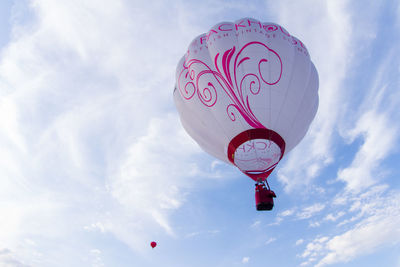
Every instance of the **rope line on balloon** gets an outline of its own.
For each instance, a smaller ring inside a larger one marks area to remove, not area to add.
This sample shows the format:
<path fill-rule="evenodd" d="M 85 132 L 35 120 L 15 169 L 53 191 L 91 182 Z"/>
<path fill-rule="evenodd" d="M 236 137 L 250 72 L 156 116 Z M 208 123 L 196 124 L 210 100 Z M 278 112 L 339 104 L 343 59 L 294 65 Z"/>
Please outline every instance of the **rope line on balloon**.
<path fill-rule="evenodd" d="M 268 190 L 271 190 L 267 179 L 265 179 L 265 183 L 266 185 Z"/>

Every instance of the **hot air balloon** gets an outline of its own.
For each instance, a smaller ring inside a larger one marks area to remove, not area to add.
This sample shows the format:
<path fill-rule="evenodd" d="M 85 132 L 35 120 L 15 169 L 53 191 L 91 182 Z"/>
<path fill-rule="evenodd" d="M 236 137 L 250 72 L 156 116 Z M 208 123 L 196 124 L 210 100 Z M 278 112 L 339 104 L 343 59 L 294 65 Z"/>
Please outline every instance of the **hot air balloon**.
<path fill-rule="evenodd" d="M 150 244 L 150 245 L 152 248 L 153 250 L 157 245 L 158 244 L 154 241 L 153 240 Z"/>
<path fill-rule="evenodd" d="M 244 18 L 233 22 L 224 22 L 216 24 L 208 33 L 200 35 L 192 41 L 186 53 L 179 62 L 176 71 L 176 84 L 173 95 L 182 125 L 189 135 L 199 144 L 202 149 L 211 155 L 234 166 L 256 182 L 256 210 L 272 210 L 275 194 L 269 187 L 267 179 L 282 158 L 303 139 L 318 109 L 318 73 L 304 44 L 278 24 L 261 22 L 251 18 Z"/>

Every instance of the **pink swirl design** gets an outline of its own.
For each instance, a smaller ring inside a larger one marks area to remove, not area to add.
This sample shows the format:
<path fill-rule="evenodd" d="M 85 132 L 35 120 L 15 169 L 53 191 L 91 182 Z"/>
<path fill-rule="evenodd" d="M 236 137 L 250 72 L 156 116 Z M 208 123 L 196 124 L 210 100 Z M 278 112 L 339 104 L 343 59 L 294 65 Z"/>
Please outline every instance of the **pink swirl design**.
<path fill-rule="evenodd" d="M 215 70 L 202 61 L 197 59 L 188 59 L 184 61 L 182 70 L 179 74 L 177 86 L 183 98 L 189 101 L 197 93 L 198 98 L 202 104 L 208 107 L 212 107 L 216 104 L 218 97 L 218 93 L 223 92 L 230 98 L 231 102 L 226 108 L 227 114 L 231 121 L 235 121 L 237 117 L 235 111 L 251 126 L 255 128 L 265 128 L 252 111 L 248 94 L 256 95 L 260 93 L 261 87 L 261 82 L 270 85 L 274 85 L 278 83 L 282 76 L 282 61 L 278 53 L 268 47 L 264 43 L 258 42 L 250 42 L 245 45 L 236 53 L 235 46 L 225 51 L 223 54 L 217 53 L 214 59 L 214 64 Z M 274 62 L 279 65 L 278 72 L 274 74 L 275 77 L 268 79 L 263 73 L 263 64 L 267 63 L 272 58 L 268 59 L 264 57 L 258 58 L 252 53 L 248 57 L 246 52 L 250 46 L 253 49 L 261 49 L 265 51 L 262 55 L 272 55 Z M 243 71 L 238 71 L 240 67 L 245 67 L 246 64 L 257 64 L 258 73 L 243 73 Z"/>

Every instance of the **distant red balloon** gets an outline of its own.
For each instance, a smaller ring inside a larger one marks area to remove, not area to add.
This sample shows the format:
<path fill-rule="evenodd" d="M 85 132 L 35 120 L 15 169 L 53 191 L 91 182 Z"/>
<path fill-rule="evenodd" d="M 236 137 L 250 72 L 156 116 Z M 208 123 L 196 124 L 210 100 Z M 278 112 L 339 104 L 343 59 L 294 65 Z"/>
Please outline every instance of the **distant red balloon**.
<path fill-rule="evenodd" d="M 150 244 L 153 249 L 157 246 L 157 243 L 153 241 L 150 243 Z"/>

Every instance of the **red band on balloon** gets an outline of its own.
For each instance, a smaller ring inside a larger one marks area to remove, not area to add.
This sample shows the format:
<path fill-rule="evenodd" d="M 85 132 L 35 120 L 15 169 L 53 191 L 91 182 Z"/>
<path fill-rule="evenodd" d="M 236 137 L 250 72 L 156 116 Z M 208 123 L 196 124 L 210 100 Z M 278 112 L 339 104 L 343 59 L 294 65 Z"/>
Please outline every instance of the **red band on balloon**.
<path fill-rule="evenodd" d="M 232 164 L 236 166 L 234 160 L 234 156 L 236 149 L 244 143 L 251 140 L 258 139 L 264 139 L 272 141 L 277 144 L 281 151 L 281 155 L 278 161 L 279 162 L 282 158 L 284 154 L 285 148 L 285 142 L 283 138 L 276 132 L 272 130 L 264 128 L 258 128 L 254 129 L 250 129 L 242 132 L 233 138 L 229 143 L 228 148 L 227 155 Z M 250 172 L 242 171 L 247 175 L 255 181 L 260 180 L 264 180 L 268 177 L 275 167 L 277 163 L 273 167 L 268 169 L 264 172 L 255 174 Z"/>

